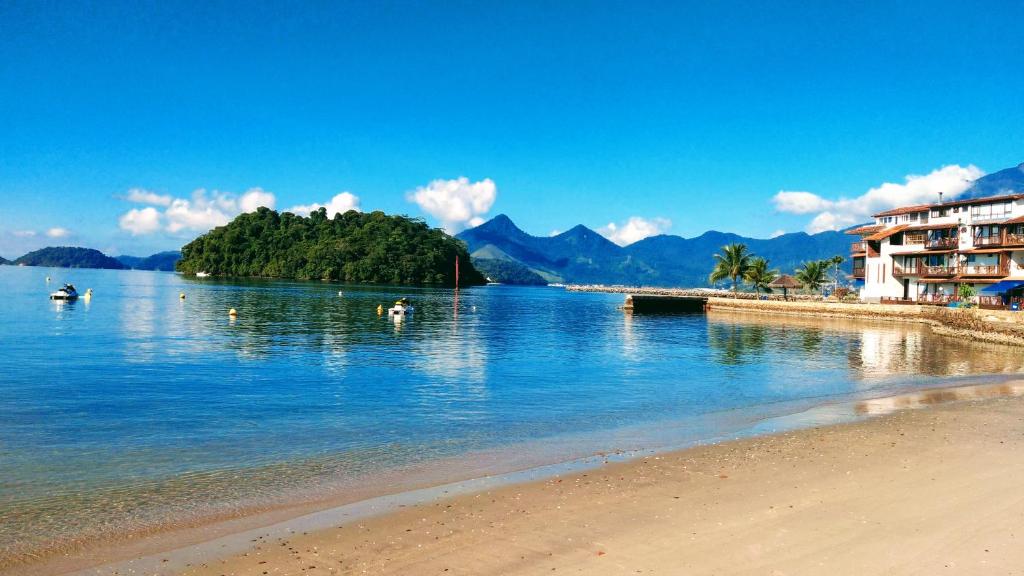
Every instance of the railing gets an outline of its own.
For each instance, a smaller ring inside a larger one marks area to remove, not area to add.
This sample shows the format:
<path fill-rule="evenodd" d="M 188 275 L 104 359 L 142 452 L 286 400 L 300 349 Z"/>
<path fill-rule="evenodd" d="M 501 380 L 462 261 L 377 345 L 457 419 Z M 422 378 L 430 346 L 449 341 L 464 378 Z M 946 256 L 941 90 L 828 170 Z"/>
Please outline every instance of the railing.
<path fill-rule="evenodd" d="M 855 277 L 864 277 L 865 275 L 865 268 L 863 267 L 854 267 L 852 270 L 852 275 Z"/>
<path fill-rule="evenodd" d="M 922 266 L 924 276 L 932 276 L 941 277 L 954 276 L 957 270 L 957 266 Z"/>
<path fill-rule="evenodd" d="M 994 296 L 980 295 L 978 297 L 979 308 L 988 309 L 1002 309 L 1006 307 L 1006 305 L 1003 301 L 1003 297 L 998 295 Z"/>
<path fill-rule="evenodd" d="M 974 246 L 986 246 L 999 245 L 1003 243 L 1002 238 L 998 235 L 993 236 L 986 236 L 988 237 L 978 236 L 974 237 L 973 240 Z"/>
<path fill-rule="evenodd" d="M 866 244 L 863 240 L 858 242 L 853 242 L 850 249 L 852 253 L 858 253 L 866 251 Z"/>
<path fill-rule="evenodd" d="M 1008 262 L 1001 265 L 987 265 L 969 264 L 963 267 L 962 274 L 967 275 L 985 275 L 989 276 L 1000 275 L 1007 275 L 1009 272 L 1009 267 Z"/>
<path fill-rule="evenodd" d="M 909 298 L 886 297 L 882 296 L 880 304 L 912 305 L 917 303 Z"/>
<path fill-rule="evenodd" d="M 921 294 L 918 299 L 918 303 L 943 305 L 955 301 L 959 301 L 958 297 L 953 295 L 939 294 Z"/>
<path fill-rule="evenodd" d="M 904 238 L 904 245 L 918 245 L 925 244 L 927 240 L 927 236 L 925 234 L 917 233 L 905 233 Z"/>
<path fill-rule="evenodd" d="M 907 266 L 902 266 L 894 263 L 893 270 L 893 276 L 916 276 L 920 275 L 921 267 L 917 265 Z"/>
<path fill-rule="evenodd" d="M 946 237 L 930 239 L 926 243 L 926 248 L 955 248 L 958 244 L 958 237 L 954 236 L 950 237 Z"/>
<path fill-rule="evenodd" d="M 1024 244 L 1024 234 L 1008 233 L 1005 236 L 1005 241 L 1004 241 L 1006 245 L 1020 245 Z"/>

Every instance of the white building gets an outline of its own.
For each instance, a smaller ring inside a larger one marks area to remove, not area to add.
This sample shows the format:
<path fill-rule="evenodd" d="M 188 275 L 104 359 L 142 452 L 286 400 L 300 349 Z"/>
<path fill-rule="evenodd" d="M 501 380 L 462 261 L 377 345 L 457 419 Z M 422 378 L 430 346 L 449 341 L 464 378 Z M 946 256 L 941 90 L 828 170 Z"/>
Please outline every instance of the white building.
<path fill-rule="evenodd" d="M 1011 194 L 994 197 L 903 207 L 875 214 L 875 224 L 860 227 L 847 232 L 862 238 L 852 244 L 853 277 L 864 280 L 860 298 L 870 302 L 944 304 L 956 300 L 960 284 L 971 284 L 979 293 L 989 287 L 978 300 L 982 307 L 1000 308 L 1024 304 L 1024 215 L 1024 194 Z"/>

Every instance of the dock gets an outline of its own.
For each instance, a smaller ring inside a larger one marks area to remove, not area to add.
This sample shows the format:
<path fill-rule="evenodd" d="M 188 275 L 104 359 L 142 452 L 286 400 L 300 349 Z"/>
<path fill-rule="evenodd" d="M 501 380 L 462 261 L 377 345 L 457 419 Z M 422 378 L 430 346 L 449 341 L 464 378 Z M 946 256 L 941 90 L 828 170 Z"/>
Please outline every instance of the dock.
<path fill-rule="evenodd" d="M 638 313 L 704 313 L 707 309 L 708 298 L 696 296 L 672 296 L 628 294 L 623 305 L 623 311 Z"/>

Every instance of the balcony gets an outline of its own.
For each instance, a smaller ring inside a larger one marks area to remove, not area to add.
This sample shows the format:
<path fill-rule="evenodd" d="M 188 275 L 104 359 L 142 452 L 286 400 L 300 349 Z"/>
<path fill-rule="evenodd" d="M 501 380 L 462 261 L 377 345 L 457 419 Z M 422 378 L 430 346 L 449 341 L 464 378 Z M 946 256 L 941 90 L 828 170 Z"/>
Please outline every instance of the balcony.
<path fill-rule="evenodd" d="M 957 272 L 957 266 L 939 265 L 933 266 L 921 266 L 922 276 L 929 277 L 950 277 L 955 276 Z"/>
<path fill-rule="evenodd" d="M 898 264 L 894 264 L 893 269 L 893 276 L 920 276 L 921 274 L 922 267 L 916 264 L 906 266 L 902 266 Z"/>
<path fill-rule="evenodd" d="M 973 238 L 973 242 L 975 247 L 988 246 L 994 246 L 1001 245 L 1003 242 L 1002 236 L 996 235 L 994 236 L 989 236 L 985 237 L 979 236 Z"/>
<path fill-rule="evenodd" d="M 853 267 L 852 272 L 852 276 L 856 278 L 865 278 L 865 269 L 862 265 L 862 267 Z"/>
<path fill-rule="evenodd" d="M 927 240 L 927 236 L 922 233 L 908 233 L 910 232 L 904 234 L 904 245 L 921 245 L 925 244 Z"/>
<path fill-rule="evenodd" d="M 851 253 L 861 253 L 866 252 L 866 242 L 862 241 L 852 242 L 850 249 Z"/>
<path fill-rule="evenodd" d="M 941 249 L 956 248 L 958 245 L 958 237 L 954 236 L 950 237 L 945 237 L 929 239 L 926 243 L 926 247 L 930 249 Z"/>
<path fill-rule="evenodd" d="M 1004 245 L 1024 245 L 1024 234 L 1012 233 L 1005 234 Z"/>
<path fill-rule="evenodd" d="M 989 265 L 967 264 L 961 268 L 961 274 L 965 276 L 1006 276 L 1009 272 L 1009 264 L 1007 262 L 1001 265 Z"/>

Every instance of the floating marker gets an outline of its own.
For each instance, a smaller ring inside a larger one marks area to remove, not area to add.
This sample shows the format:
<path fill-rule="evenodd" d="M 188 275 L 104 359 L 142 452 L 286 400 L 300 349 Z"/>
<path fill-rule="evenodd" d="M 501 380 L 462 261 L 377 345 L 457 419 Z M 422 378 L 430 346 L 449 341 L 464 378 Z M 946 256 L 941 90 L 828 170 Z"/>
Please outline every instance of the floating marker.
<path fill-rule="evenodd" d="M 183 292 L 179 294 L 179 298 L 182 300 L 184 300 L 186 298 L 185 293 L 184 294 Z"/>
<path fill-rule="evenodd" d="M 237 315 L 237 313 L 236 309 L 232 308 L 229 311 L 229 316 L 234 317 L 238 316 Z"/>
<path fill-rule="evenodd" d="M 338 294 L 339 297 L 343 297 L 343 291 L 339 291 Z"/>
<path fill-rule="evenodd" d="M 382 315 L 383 313 L 383 307 L 382 305 L 378 305 L 377 309 L 377 313 L 378 315 Z"/>

